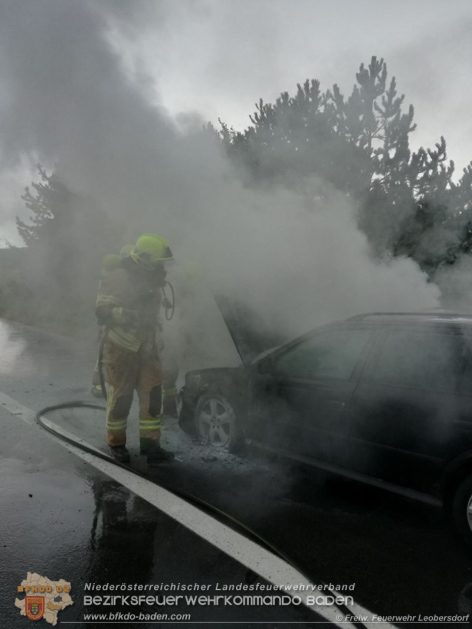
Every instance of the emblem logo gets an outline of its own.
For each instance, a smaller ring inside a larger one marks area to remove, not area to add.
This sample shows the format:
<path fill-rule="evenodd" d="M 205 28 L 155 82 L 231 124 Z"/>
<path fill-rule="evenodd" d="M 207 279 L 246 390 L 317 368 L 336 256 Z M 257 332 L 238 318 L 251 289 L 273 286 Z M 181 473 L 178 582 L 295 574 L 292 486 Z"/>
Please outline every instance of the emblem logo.
<path fill-rule="evenodd" d="M 33 620 L 38 620 L 42 618 L 44 614 L 45 610 L 45 596 L 27 596 L 25 599 L 25 609 L 27 617 Z"/>
<path fill-rule="evenodd" d="M 71 583 L 62 579 L 55 581 L 50 580 L 46 576 L 35 573 L 28 572 L 26 578 L 22 580 L 21 585 L 17 586 L 17 591 L 20 596 L 25 595 L 21 598 L 17 597 L 14 602 L 15 607 L 20 610 L 20 615 L 28 617 L 31 620 L 40 620 L 41 618 L 51 625 L 56 626 L 58 622 L 58 614 L 67 607 L 74 604 L 70 596 L 71 588 Z"/>

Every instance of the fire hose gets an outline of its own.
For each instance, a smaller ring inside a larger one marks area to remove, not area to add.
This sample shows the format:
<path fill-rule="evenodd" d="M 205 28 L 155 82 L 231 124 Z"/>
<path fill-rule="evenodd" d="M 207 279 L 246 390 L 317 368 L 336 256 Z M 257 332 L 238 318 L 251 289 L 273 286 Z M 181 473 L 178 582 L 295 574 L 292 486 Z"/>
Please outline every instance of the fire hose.
<path fill-rule="evenodd" d="M 310 582 L 309 577 L 287 556 L 283 552 L 252 529 L 228 513 L 206 501 L 186 491 L 169 487 L 162 483 L 155 483 L 164 489 L 185 500 L 229 524 L 236 530 L 278 557 L 300 573 Z M 119 462 L 110 456 L 95 449 L 78 440 L 72 438 L 55 429 L 49 424 L 43 421 L 43 417 L 48 413 L 59 410 L 75 408 L 87 408 L 97 410 L 106 411 L 106 407 L 82 401 L 72 401 L 43 408 L 36 415 L 36 420 L 42 428 L 57 438 L 100 459 L 124 469 L 148 481 L 150 480 L 146 475 Z M 103 361 L 104 349 L 108 334 L 108 326 L 106 326 L 102 335 L 99 347 L 98 365 L 100 382 L 103 398 L 107 401 L 106 383 L 103 368 Z M 163 305 L 165 309 L 166 320 L 171 320 L 175 311 L 175 293 L 171 284 L 166 282 L 171 291 L 171 302 L 167 297 L 163 287 Z M 344 605 L 336 605 L 338 609 L 346 615 L 352 615 L 351 609 Z M 366 627 L 362 623 L 352 621 L 352 625 L 359 628 Z"/>
<path fill-rule="evenodd" d="M 201 509 L 229 525 L 235 530 L 261 546 L 285 562 L 300 573 L 308 582 L 312 580 L 289 557 L 273 544 L 233 516 L 212 504 L 186 491 L 170 487 L 163 483 L 154 481 L 158 486 Z M 43 417 L 48 413 L 64 409 L 83 408 L 106 411 L 104 406 L 81 401 L 73 401 L 49 406 L 42 409 L 36 414 L 37 423 L 45 430 L 57 438 L 77 448 L 102 460 L 124 469 L 145 480 L 151 480 L 146 475 L 119 462 L 115 459 L 87 445 L 64 434 L 44 421 Z M 337 608 L 346 616 L 352 615 L 352 610 L 342 604 L 337 604 Z M 353 626 L 360 629 L 365 629 L 365 625 L 356 621 L 350 621 Z M 248 579 L 254 578 L 252 571 L 248 571 Z"/>
<path fill-rule="evenodd" d="M 158 486 L 214 516 L 230 525 L 233 529 L 264 548 L 285 562 L 301 574 L 308 582 L 312 581 L 287 555 L 252 529 L 230 514 L 206 501 L 186 491 L 169 487 L 162 483 L 154 481 Z M 81 401 L 73 401 L 49 406 L 42 409 L 36 414 L 37 423 L 45 430 L 57 438 L 77 448 L 102 460 L 124 469 L 145 480 L 150 481 L 149 477 L 142 473 L 93 448 L 78 440 L 72 438 L 55 429 L 49 424 L 43 421 L 43 417 L 48 413 L 59 410 L 75 408 L 85 408 L 106 411 L 104 406 Z M 337 608 L 346 616 L 351 616 L 353 611 L 343 604 L 337 604 Z M 365 629 L 365 625 L 356 621 L 350 621 L 353 626 L 360 629 Z M 248 571 L 248 578 L 252 578 L 252 571 Z"/>

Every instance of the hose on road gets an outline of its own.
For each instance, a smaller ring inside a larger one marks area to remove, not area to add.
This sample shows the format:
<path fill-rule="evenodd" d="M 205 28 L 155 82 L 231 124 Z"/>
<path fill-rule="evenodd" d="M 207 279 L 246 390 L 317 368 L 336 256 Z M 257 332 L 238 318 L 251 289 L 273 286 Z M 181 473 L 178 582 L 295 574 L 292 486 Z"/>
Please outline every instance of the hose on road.
<path fill-rule="evenodd" d="M 56 430 L 42 419 L 45 415 L 52 412 L 66 409 L 81 408 L 87 408 L 97 410 L 106 411 L 106 407 L 81 401 L 73 401 L 45 407 L 36 414 L 37 421 L 41 427 L 56 437 L 102 460 L 106 461 L 124 469 L 148 481 L 156 482 L 143 473 L 119 462 L 115 459 L 102 452 L 97 451 L 96 449 L 63 434 L 60 430 Z M 206 510 L 216 514 L 225 520 L 230 522 L 247 535 L 247 536 L 273 553 L 293 567 L 298 570 L 292 563 L 290 559 L 279 550 L 251 529 L 226 512 L 200 498 L 187 492 L 166 486 L 160 483 L 156 483 L 162 488 L 191 503 Z"/>
<path fill-rule="evenodd" d="M 120 463 L 110 456 L 64 434 L 45 422 L 43 418 L 47 413 L 66 409 L 83 408 L 106 411 L 106 407 L 82 401 L 72 401 L 50 406 L 41 409 L 36 415 L 36 420 L 42 428 L 59 439 L 71 445 L 100 459 L 124 469 L 148 481 L 153 482 L 165 490 L 218 517 L 228 523 L 236 530 L 278 557 L 300 573 L 311 583 L 311 580 L 287 555 L 252 529 L 231 515 L 221 509 L 194 495 L 182 490 L 169 487 L 162 483 L 158 483 L 144 474 L 126 465 Z M 336 607 L 346 616 L 352 616 L 352 611 L 347 606 L 340 604 Z M 365 629 L 365 625 L 356 621 L 351 621 L 352 625 L 360 629 Z M 103 354 L 103 346 L 106 336 L 105 334 L 100 349 Z"/>

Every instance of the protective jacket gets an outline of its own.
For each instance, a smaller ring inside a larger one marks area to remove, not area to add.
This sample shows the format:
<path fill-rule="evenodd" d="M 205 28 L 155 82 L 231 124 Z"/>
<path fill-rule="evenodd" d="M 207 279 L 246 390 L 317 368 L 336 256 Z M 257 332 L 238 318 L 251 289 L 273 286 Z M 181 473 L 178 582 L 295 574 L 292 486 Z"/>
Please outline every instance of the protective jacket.
<path fill-rule="evenodd" d="M 160 350 L 162 343 L 162 325 L 159 315 L 162 297 L 162 285 L 151 272 L 143 272 L 132 259 L 127 258 L 121 262 L 120 266 L 101 280 L 96 303 L 96 313 L 99 325 L 105 325 L 108 329 L 108 340 L 122 349 L 135 353 L 142 350 L 148 353 L 156 353 Z"/>

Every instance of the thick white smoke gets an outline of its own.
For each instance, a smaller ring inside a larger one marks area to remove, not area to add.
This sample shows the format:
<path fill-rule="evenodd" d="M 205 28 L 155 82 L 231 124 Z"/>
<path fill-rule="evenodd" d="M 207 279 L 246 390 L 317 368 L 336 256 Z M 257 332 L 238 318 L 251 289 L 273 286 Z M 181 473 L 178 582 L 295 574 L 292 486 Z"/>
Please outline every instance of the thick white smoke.
<path fill-rule="evenodd" d="M 472 260 L 470 256 L 463 255 L 453 266 L 445 266 L 435 273 L 434 280 L 441 290 L 442 298 L 443 303 L 449 308 L 462 313 L 466 313 L 472 311 Z"/>
<path fill-rule="evenodd" d="M 396 260 L 384 265 L 372 260 L 366 239 L 356 226 L 355 217 L 345 197 L 315 179 L 302 190 L 290 191 L 281 187 L 259 193 L 243 186 L 216 142 L 190 128 L 183 134 L 164 111 L 150 102 L 148 85 L 142 76 L 132 81 L 110 41 L 110 29 L 125 23 L 138 28 L 146 11 L 151 11 L 149 2 L 106 2 L 82 0 L 33 0 L 21 2 L 2 0 L 0 30 L 0 144 L 4 166 L 34 152 L 46 164 L 54 165 L 67 185 L 122 222 L 124 244 L 144 231 L 159 232 L 169 239 L 179 260 L 199 262 L 206 285 L 213 291 L 237 297 L 261 316 L 268 328 L 280 329 L 285 336 L 298 334 L 325 321 L 371 310 L 408 310 L 438 306 L 439 292 L 411 260 Z M 155 14 L 157 29 L 165 24 L 165 2 Z"/>

